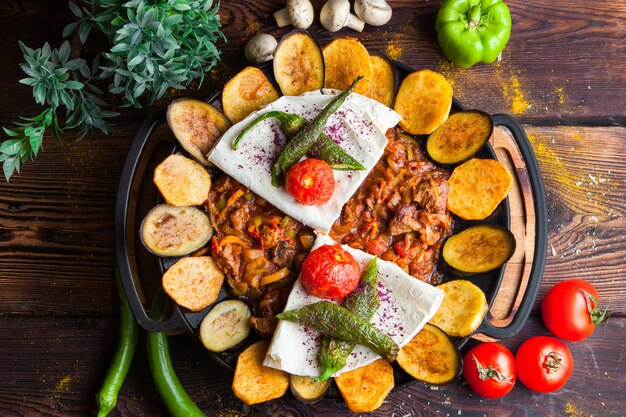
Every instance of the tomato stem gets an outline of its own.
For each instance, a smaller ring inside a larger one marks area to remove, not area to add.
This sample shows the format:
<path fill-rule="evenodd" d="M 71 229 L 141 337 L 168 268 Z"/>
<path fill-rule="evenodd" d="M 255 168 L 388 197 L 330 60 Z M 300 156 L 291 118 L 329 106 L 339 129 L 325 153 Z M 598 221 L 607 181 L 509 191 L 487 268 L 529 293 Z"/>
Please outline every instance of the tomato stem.
<path fill-rule="evenodd" d="M 585 298 L 587 309 L 590 315 L 591 320 L 593 324 L 599 324 L 603 323 L 607 321 L 609 317 L 608 306 L 603 310 L 599 309 L 597 306 L 598 303 L 596 298 L 591 294 L 580 288 L 577 290 L 582 293 Z"/>
<path fill-rule="evenodd" d="M 513 384 L 512 380 L 513 376 L 506 376 L 501 373 L 497 370 L 491 367 L 492 366 L 485 367 L 480 363 L 474 355 L 472 355 L 474 361 L 475 361 L 480 379 L 484 381 L 488 379 L 492 379 L 509 384 Z"/>
<path fill-rule="evenodd" d="M 547 369 L 549 374 L 555 373 L 565 366 L 562 363 L 562 355 L 554 351 L 549 353 L 546 357 L 546 361 L 545 361 L 544 365 Z"/>

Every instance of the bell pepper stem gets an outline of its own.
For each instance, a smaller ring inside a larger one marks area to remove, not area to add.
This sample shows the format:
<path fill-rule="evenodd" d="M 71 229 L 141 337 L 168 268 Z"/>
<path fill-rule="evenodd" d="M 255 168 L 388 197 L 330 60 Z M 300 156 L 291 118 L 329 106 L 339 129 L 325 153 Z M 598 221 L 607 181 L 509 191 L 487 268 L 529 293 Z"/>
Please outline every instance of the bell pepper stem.
<path fill-rule="evenodd" d="M 473 28 L 478 26 L 480 22 L 481 10 L 480 4 L 475 5 L 471 6 L 468 17 L 468 22 L 470 27 Z"/>

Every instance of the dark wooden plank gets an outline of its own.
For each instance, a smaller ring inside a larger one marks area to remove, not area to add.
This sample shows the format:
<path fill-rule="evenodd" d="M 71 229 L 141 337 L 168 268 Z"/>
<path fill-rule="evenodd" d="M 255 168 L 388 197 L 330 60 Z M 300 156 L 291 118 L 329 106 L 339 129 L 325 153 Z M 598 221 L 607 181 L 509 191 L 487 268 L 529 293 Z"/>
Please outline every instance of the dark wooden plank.
<path fill-rule="evenodd" d="M 5 417 L 53 415 L 59 417 L 93 416 L 93 396 L 97 391 L 115 344 L 116 325 L 114 318 L 66 317 L 45 318 L 23 317 L 0 317 L 0 368 L 3 376 L 0 380 L 0 415 Z M 473 394 L 460 380 L 435 389 L 419 383 L 391 394 L 374 416 L 402 416 L 451 415 L 477 416 L 493 413 L 512 416 L 565 415 L 592 415 L 597 416 L 622 415 L 626 402 L 623 391 L 626 387 L 626 375 L 623 371 L 624 351 L 626 347 L 626 318 L 616 318 L 585 341 L 568 344 L 575 358 L 575 370 L 565 388 L 555 394 L 534 394 L 518 383 L 508 396 L 500 400 L 484 400 Z M 233 397 L 230 388 L 232 375 L 218 367 L 188 336 L 170 337 L 173 360 L 178 376 L 192 397 L 209 416 L 339 416 L 350 415 L 341 400 L 326 400 L 311 406 L 300 404 L 289 396 L 279 400 L 249 408 Z M 153 387 L 145 353 L 145 342 L 142 336 L 132 368 L 120 396 L 118 410 L 111 416 L 166 416 Z M 523 329 L 522 334 L 504 343 L 514 351 L 528 337 L 548 333 L 538 319 L 531 319 Z"/>
<path fill-rule="evenodd" d="M 418 69 L 429 68 L 443 72 L 454 84 L 456 96 L 468 106 L 496 113 L 515 113 L 522 121 L 543 124 L 587 123 L 608 125 L 625 123 L 626 115 L 622 97 L 626 96 L 626 63 L 623 58 L 626 48 L 626 29 L 621 22 L 626 18 L 626 4 L 604 0 L 589 3 L 581 0 L 533 1 L 508 1 L 514 24 L 511 39 L 503 54 L 502 62 L 492 65 L 479 65 L 466 71 L 455 68 L 442 56 L 437 44 L 434 22 L 439 2 L 390 1 L 394 11 L 391 23 L 379 28 L 367 26 L 362 34 L 345 29 L 335 34 L 325 33 L 317 20 L 309 30 L 323 45 L 336 36 L 353 36 L 361 39 L 369 49 L 386 51 L 393 57 Z M 48 40 L 54 45 L 61 43 L 61 30 L 72 18 L 64 1 L 30 0 L 26 2 L 8 1 L 0 5 L 0 48 L 3 59 L 0 63 L 0 90 L 16 92 L 6 96 L 0 110 L 0 121 L 14 120 L 17 114 L 27 115 L 36 111 L 28 87 L 16 83 L 23 75 L 17 64 L 22 60 L 17 44 L 19 39 L 35 47 Z M 221 87 L 236 71 L 244 67 L 243 47 L 251 35 L 260 30 L 279 36 L 291 29 L 277 29 L 271 14 L 282 6 L 280 0 L 261 0 L 253 2 L 222 2 L 220 14 L 228 42 L 219 44 L 224 59 L 211 73 L 200 90 L 183 93 L 204 98 L 209 92 Z M 122 119 L 136 121 L 146 114 L 145 110 L 125 110 Z M 107 47 L 105 42 L 94 40 L 88 46 L 88 55 Z M 323 0 L 315 0 L 315 10 L 320 11 Z M 24 28 L 37 27 L 35 31 Z"/>
<path fill-rule="evenodd" d="M 137 126 L 116 129 L 114 137 L 93 136 L 79 143 L 71 143 L 64 147 L 48 146 L 35 163 L 28 163 L 25 173 L 2 186 L 0 197 L 0 279 L 4 289 L 0 294 L 0 313 L 71 314 L 111 314 L 113 251 L 113 212 L 118 181 L 125 156 Z M 593 280 L 603 298 L 618 315 L 626 313 L 626 295 L 619 285 L 624 273 L 626 224 L 623 197 L 626 193 L 626 169 L 623 164 L 626 153 L 623 143 L 626 138 L 626 128 L 528 128 L 541 167 L 549 200 L 549 250 L 542 295 L 550 285 L 566 278 L 579 277 Z"/>

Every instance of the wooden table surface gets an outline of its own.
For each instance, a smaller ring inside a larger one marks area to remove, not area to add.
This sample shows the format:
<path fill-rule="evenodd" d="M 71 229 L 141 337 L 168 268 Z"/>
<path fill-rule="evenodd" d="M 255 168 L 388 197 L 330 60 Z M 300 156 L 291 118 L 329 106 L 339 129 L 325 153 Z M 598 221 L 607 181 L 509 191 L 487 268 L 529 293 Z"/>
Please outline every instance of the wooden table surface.
<path fill-rule="evenodd" d="M 535 394 L 519 383 L 506 398 L 484 401 L 460 381 L 437 388 L 418 383 L 390 395 L 374 416 L 438 415 L 573 416 L 626 415 L 626 294 L 623 281 L 626 263 L 626 127 L 626 3 L 606 0 L 509 1 L 514 31 L 499 63 L 459 71 L 446 61 L 438 48 L 433 24 L 439 1 L 416 0 L 390 2 L 395 11 L 390 24 L 379 28 L 368 27 L 360 34 L 345 29 L 334 35 L 322 31 L 317 19 L 310 31 L 324 45 L 332 36 L 356 36 L 371 50 L 380 50 L 415 68 L 428 68 L 441 72 L 453 83 L 456 97 L 468 107 L 511 114 L 524 124 L 540 164 L 548 200 L 549 235 L 547 262 L 539 298 L 553 285 L 566 278 L 585 278 L 597 287 L 604 305 L 610 303 L 611 321 L 586 340 L 568 344 L 575 358 L 575 370 L 566 387 L 553 394 Z M 63 147 L 46 137 L 44 152 L 9 183 L 0 185 L 0 416 L 94 416 L 94 399 L 115 346 L 117 301 L 113 279 L 114 252 L 113 211 L 121 169 L 137 128 L 150 109 L 124 111 L 109 137 L 95 132 L 79 143 L 69 139 Z M 0 120 L 4 126 L 18 117 L 39 113 L 28 87 L 18 84 L 23 75 L 18 66 L 22 60 L 17 43 L 18 39 L 35 48 L 47 41 L 58 47 L 63 26 L 73 19 L 65 1 L 16 0 L 0 2 Z M 336 416 L 349 414 L 342 402 L 323 401 L 310 407 L 288 397 L 249 409 L 230 393 L 231 373 L 220 368 L 186 335 L 169 338 L 175 367 L 184 386 L 208 416 Z M 271 14 L 280 7 L 280 1 L 223 1 L 220 12 L 228 44 L 220 44 L 224 57 L 200 90 L 188 91 L 187 95 L 203 98 L 245 66 L 242 50 L 250 36 L 261 29 L 279 37 L 289 29 L 276 29 Z M 135 360 L 113 416 L 167 416 L 154 389 L 145 355 L 145 336 L 141 337 Z M 549 334 L 540 318 L 538 302 L 520 335 L 502 342 L 514 351 L 527 337 Z M 93 53 L 104 45 L 88 44 L 88 53 Z"/>

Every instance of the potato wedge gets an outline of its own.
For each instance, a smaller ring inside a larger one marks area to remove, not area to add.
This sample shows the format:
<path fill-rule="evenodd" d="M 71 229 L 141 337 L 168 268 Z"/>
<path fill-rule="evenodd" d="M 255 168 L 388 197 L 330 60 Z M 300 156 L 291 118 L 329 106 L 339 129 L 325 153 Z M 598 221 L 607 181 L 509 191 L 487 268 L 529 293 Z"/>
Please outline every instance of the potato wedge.
<path fill-rule="evenodd" d="M 491 159 L 483 159 L 473 158 L 455 168 L 449 180 L 450 190 L 447 205 L 448 210 L 465 220 L 482 220 L 488 217 L 505 197 L 512 186 L 513 180 L 511 173 L 498 161 Z"/>
<path fill-rule="evenodd" d="M 477 329 L 481 323 L 487 311 L 488 306 L 485 294 L 479 287 L 467 280 L 453 280 L 437 286 L 444 291 L 444 298 L 440 307 L 429 323 L 438 327 L 450 336 L 457 337 L 464 337 L 469 335 Z"/>
<path fill-rule="evenodd" d="M 457 164 L 466 161 L 478 152 L 492 136 L 494 127 L 493 122 L 490 115 L 484 112 L 476 110 L 471 110 L 467 111 L 461 111 L 453 114 L 429 136 L 426 145 L 427 151 L 430 157 L 435 161 L 442 164 Z"/>
<path fill-rule="evenodd" d="M 261 70 L 255 67 L 246 67 L 226 83 L 222 92 L 222 107 L 225 114 L 232 123 L 237 123 L 243 119 L 252 112 L 278 99 L 279 97 L 278 93 L 270 81 Z"/>
<path fill-rule="evenodd" d="M 448 238 L 443 245 L 442 254 L 444 260 L 454 273 L 465 276 L 488 272 L 498 268 L 508 261 L 515 251 L 515 239 L 512 233 L 504 227 L 496 225 L 484 224 L 470 227 Z"/>
<path fill-rule="evenodd" d="M 289 383 L 291 392 L 298 400 L 308 404 L 314 403 L 322 399 L 330 387 L 331 380 L 329 379 L 323 382 L 316 382 L 312 377 L 293 375 L 289 375 Z"/>
<path fill-rule="evenodd" d="M 165 272 L 162 278 L 162 285 L 165 292 L 179 305 L 193 311 L 200 311 L 214 302 L 217 298 L 223 283 L 224 275 L 211 256 L 199 256 L 197 257 L 188 257 L 180 259 Z"/>
<path fill-rule="evenodd" d="M 141 224 L 140 233 L 141 241 L 148 250 L 159 256 L 184 256 L 206 245 L 214 234 L 209 218 L 204 212 L 193 206 L 180 207 L 166 204 L 161 204 L 153 208 L 146 216 Z"/>
<path fill-rule="evenodd" d="M 394 106 L 394 110 L 404 118 L 398 123 L 402 129 L 412 134 L 430 134 L 447 119 L 451 108 L 453 93 L 452 87 L 443 75 L 429 70 L 420 70 L 409 74 L 402 82 L 399 87 Z"/>
<path fill-rule="evenodd" d="M 182 98 L 173 101 L 169 104 L 166 115 L 168 124 L 170 128 L 183 148 L 200 163 L 205 166 L 210 165 L 206 156 L 217 140 L 230 126 L 228 119 L 215 107 L 205 102 L 189 98 Z"/>
<path fill-rule="evenodd" d="M 343 373 L 334 379 L 341 394 L 351 412 L 370 412 L 379 408 L 388 394 L 394 388 L 394 381 L 393 368 L 386 360 L 381 358 L 368 365 Z"/>
<path fill-rule="evenodd" d="M 365 77 L 359 81 L 354 91 L 359 94 L 363 94 L 368 90 L 370 81 L 373 75 L 373 70 L 369 54 L 366 48 L 362 45 L 358 39 L 349 37 L 344 37 L 333 40 L 323 48 L 323 52 L 325 67 L 325 74 L 324 87 L 342 90 L 348 89 L 357 76 Z"/>
<path fill-rule="evenodd" d="M 287 96 L 296 96 L 303 93 L 320 89 L 324 86 L 324 58 L 321 50 L 316 40 L 303 30 L 295 30 L 282 37 L 274 53 L 273 64 L 273 68 L 274 76 L 283 94 Z"/>
<path fill-rule="evenodd" d="M 390 60 L 383 54 L 378 53 L 376 54 L 371 54 L 370 58 L 373 71 L 373 75 L 370 81 L 368 90 L 363 94 L 391 108 L 395 96 L 396 80 L 396 72 Z"/>
<path fill-rule="evenodd" d="M 232 389 L 236 397 L 240 399 L 249 406 L 281 397 L 287 390 L 289 386 L 288 374 L 283 371 L 263 366 L 263 361 L 269 345 L 268 341 L 260 341 L 247 348 L 239 355 L 236 366 L 232 385 Z"/>
<path fill-rule="evenodd" d="M 460 374 L 462 367 L 462 358 L 460 353 L 445 333 L 440 329 L 430 324 L 426 324 L 409 343 L 401 348 L 397 358 L 397 362 L 403 370 L 417 380 L 438 385 L 450 382 Z"/>
<path fill-rule="evenodd" d="M 157 166 L 154 172 L 153 180 L 155 184 L 168 204 L 179 206 L 190 206 L 203 204 L 207 199 L 211 184 L 211 179 L 209 174 L 204 167 L 195 161 L 178 154 L 172 154 Z"/>

